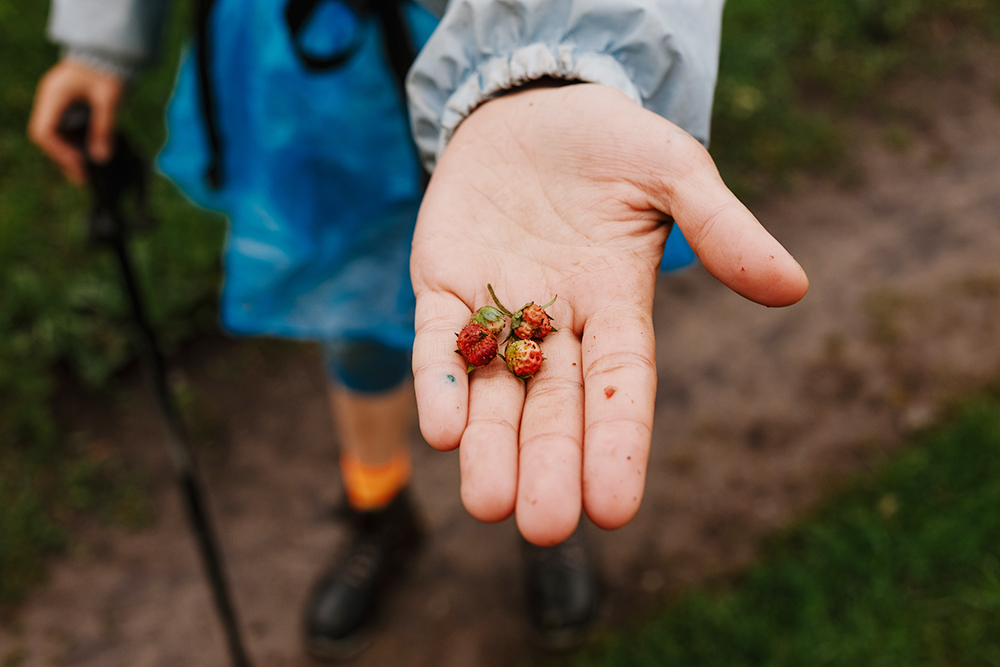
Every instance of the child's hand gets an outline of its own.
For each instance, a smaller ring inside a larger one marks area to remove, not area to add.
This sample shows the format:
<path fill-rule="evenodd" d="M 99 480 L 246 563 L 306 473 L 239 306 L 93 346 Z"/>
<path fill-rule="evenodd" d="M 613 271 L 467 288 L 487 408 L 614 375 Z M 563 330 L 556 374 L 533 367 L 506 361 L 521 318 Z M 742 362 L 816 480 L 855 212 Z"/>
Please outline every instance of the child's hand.
<path fill-rule="evenodd" d="M 116 113 L 124 88 L 124 82 L 119 78 L 71 60 L 62 60 L 54 66 L 43 76 L 38 85 L 28 128 L 29 136 L 60 168 L 70 181 L 82 186 L 86 179 L 83 158 L 78 150 L 63 140 L 57 130 L 62 115 L 73 102 L 82 100 L 89 104 L 91 111 L 91 126 L 89 130 L 88 153 L 95 162 L 103 162 L 111 157 L 113 132 Z"/>
<path fill-rule="evenodd" d="M 446 450 L 460 445 L 463 502 L 472 515 L 484 521 L 500 521 L 516 510 L 518 527 L 527 539 L 538 544 L 556 544 L 573 532 L 582 506 L 595 524 L 608 529 L 625 525 L 637 511 L 642 495 L 653 419 L 656 382 L 652 305 L 659 260 L 668 231 L 667 216 L 673 217 L 709 272 L 741 295 L 768 306 L 790 305 L 805 295 L 808 285 L 804 271 L 723 184 L 709 155 L 697 141 L 666 120 L 638 106 L 612 88 L 584 85 L 531 89 L 487 102 L 462 123 L 437 167 L 421 208 L 413 243 L 412 272 L 417 301 L 413 368 L 422 433 L 432 446 Z M 467 376 L 465 361 L 455 353 L 456 335 L 475 309 L 490 302 L 486 284 L 492 283 L 502 303 L 514 308 L 559 297 L 549 311 L 556 329 L 542 344 L 546 360 L 536 377 L 522 384 L 497 360 Z"/>

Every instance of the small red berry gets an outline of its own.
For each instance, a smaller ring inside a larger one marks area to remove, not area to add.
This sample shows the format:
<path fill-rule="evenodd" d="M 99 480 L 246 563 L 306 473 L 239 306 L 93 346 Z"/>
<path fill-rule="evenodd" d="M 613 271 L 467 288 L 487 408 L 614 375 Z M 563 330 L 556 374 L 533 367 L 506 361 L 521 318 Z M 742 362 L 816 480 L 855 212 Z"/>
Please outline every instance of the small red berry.
<path fill-rule="evenodd" d="M 533 303 L 528 304 L 512 317 L 513 334 L 516 338 L 542 340 L 553 330 L 550 317 L 543 307 Z"/>
<path fill-rule="evenodd" d="M 475 322 L 469 322 L 457 335 L 458 348 L 456 352 L 462 356 L 468 363 L 467 373 L 471 371 L 474 367 L 483 366 L 490 363 L 498 354 L 498 344 L 494 335 L 485 327 Z"/>
<path fill-rule="evenodd" d="M 515 339 L 508 344 L 505 350 L 505 359 L 509 368 L 517 377 L 524 379 L 532 376 L 540 369 L 543 359 L 542 351 L 538 343 L 534 340 Z"/>
<path fill-rule="evenodd" d="M 511 318 L 511 330 L 507 340 L 515 338 L 526 339 L 543 340 L 550 332 L 555 330 L 551 323 L 552 319 L 545 310 L 553 304 L 557 297 L 555 297 L 543 306 L 538 306 L 533 302 L 529 302 L 519 310 L 513 313 L 500 303 L 490 284 L 487 286 L 494 301 L 501 312 Z"/>

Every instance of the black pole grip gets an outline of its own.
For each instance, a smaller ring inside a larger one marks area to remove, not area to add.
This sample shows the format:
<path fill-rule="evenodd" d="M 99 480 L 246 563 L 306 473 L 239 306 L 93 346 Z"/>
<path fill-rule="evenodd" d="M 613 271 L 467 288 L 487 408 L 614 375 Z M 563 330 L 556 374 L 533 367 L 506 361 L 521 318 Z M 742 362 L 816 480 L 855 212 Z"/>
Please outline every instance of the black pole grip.
<path fill-rule="evenodd" d="M 86 143 L 90 121 L 90 107 L 85 102 L 77 101 L 71 104 L 64 112 L 58 125 L 57 131 L 64 140 L 79 150 L 84 156 L 85 160 L 88 159 L 86 147 Z"/>
<path fill-rule="evenodd" d="M 112 154 L 108 161 L 100 164 L 92 160 L 87 149 L 92 111 L 86 102 L 76 101 L 66 108 L 56 129 L 61 137 L 80 152 L 84 160 L 86 176 L 94 200 L 90 223 L 90 236 L 93 241 L 111 243 L 124 238 L 129 227 L 121 210 L 123 195 L 128 190 L 134 190 L 136 199 L 135 214 L 138 223 L 150 223 L 145 204 L 147 179 L 147 168 L 145 163 L 136 153 L 127 139 L 120 132 L 115 134 Z"/>

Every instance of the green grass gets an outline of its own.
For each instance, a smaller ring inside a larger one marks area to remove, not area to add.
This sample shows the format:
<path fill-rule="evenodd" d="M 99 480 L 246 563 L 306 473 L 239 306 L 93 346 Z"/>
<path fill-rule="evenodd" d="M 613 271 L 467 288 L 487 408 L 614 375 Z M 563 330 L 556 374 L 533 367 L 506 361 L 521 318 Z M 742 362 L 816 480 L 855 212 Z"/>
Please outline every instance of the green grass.
<path fill-rule="evenodd" d="M 907 666 L 944 667 L 1000 665 L 1000 390 L 966 403 L 945 426 L 922 438 L 873 479 L 860 482 L 802 524 L 774 540 L 761 562 L 723 592 L 695 591 L 667 611 L 637 627 L 610 638 L 571 662 L 576 667 L 639 667 L 669 665 L 692 667 L 834 666 L 855 667 Z"/>
<path fill-rule="evenodd" d="M 25 0 L 0 0 L 0 127 L 0 604 L 16 599 L 44 575 L 44 556 L 65 546 L 64 524 L 77 513 L 94 514 L 120 525 L 137 526 L 150 517 L 138 474 L 126 467 L 117 453 L 95 450 L 85 433 L 70 437 L 56 419 L 54 407 L 60 381 L 70 380 L 94 391 L 110 391 L 115 375 L 133 359 L 128 315 L 112 258 L 86 243 L 87 194 L 68 185 L 25 135 L 36 81 L 58 57 L 56 48 L 43 39 L 48 3 Z M 134 241 L 134 254 L 156 326 L 168 351 L 199 331 L 213 327 L 223 226 L 218 218 L 194 211 L 165 181 L 158 179 L 151 193 L 151 207 L 162 223 L 155 232 Z M 132 91 L 122 115 L 122 125 L 148 157 L 163 140 L 162 111 L 172 80 L 182 32 L 179 21 L 172 29 L 165 60 Z"/>
<path fill-rule="evenodd" d="M 742 197 L 756 197 L 777 186 L 785 186 L 799 168 L 831 170 L 843 164 L 848 147 L 838 127 L 839 121 L 851 112 L 879 110 L 879 89 L 889 77 L 903 70 L 937 72 L 959 57 L 968 39 L 974 35 L 995 39 L 1000 35 L 1000 3 L 988 0 L 728 0 L 724 17 L 722 51 L 713 118 L 712 152 L 727 183 Z"/>

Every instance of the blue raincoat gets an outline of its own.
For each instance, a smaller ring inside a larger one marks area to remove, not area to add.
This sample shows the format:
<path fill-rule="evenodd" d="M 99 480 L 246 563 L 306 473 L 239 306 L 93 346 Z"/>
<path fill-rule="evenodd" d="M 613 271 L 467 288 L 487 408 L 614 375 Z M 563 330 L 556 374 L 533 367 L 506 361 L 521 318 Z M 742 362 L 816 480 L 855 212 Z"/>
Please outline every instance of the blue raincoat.
<path fill-rule="evenodd" d="M 325 73 L 308 70 L 296 53 L 283 14 L 283 0 L 220 0 L 214 9 L 210 26 L 211 72 L 222 144 L 223 187 L 211 191 L 204 177 L 209 155 L 194 53 L 185 57 L 167 113 L 168 140 L 159 157 L 158 167 L 198 204 L 227 213 L 231 224 L 224 255 L 225 271 L 221 309 L 224 327 L 236 333 L 288 336 L 313 339 L 373 338 L 393 347 L 408 347 L 412 341 L 414 296 L 409 278 L 410 243 L 421 195 L 420 166 L 410 136 L 406 109 L 384 51 L 378 22 L 333 2 L 322 2 L 298 38 L 308 53 L 328 54 L 358 43 L 359 48 L 345 64 Z M 436 18 L 415 4 L 407 4 L 406 14 L 414 43 L 419 49 L 436 26 Z"/>
<path fill-rule="evenodd" d="M 361 46 L 346 64 L 329 72 L 309 72 L 296 53 L 282 13 L 287 0 L 218 0 L 210 23 L 211 71 L 223 148 L 224 187 L 216 192 L 207 187 L 204 175 L 209 156 L 195 60 L 190 53 L 183 63 L 168 111 L 168 140 L 159 158 L 159 167 L 198 204 L 227 213 L 231 225 L 225 251 L 225 276 L 221 304 L 222 325 L 234 333 L 275 335 L 312 339 L 369 338 L 400 349 L 412 344 L 414 299 L 408 269 L 411 238 L 421 195 L 418 160 L 409 135 L 409 121 L 384 52 L 377 20 L 361 18 L 339 2 L 323 2 L 299 38 L 304 50 L 323 55 L 356 43 Z M 405 7 L 414 44 L 419 49 L 433 32 L 438 20 L 412 2 Z M 661 269 L 668 270 L 691 264 L 695 257 L 677 228 L 668 240 Z"/>
<path fill-rule="evenodd" d="M 223 151 L 224 188 L 209 191 L 203 178 L 209 155 L 193 56 L 185 58 L 168 111 L 169 137 L 158 166 L 198 204 L 227 213 L 230 221 L 221 309 L 224 326 L 233 332 L 317 339 L 372 338 L 394 347 L 407 348 L 412 340 L 413 297 L 408 270 L 410 242 L 420 197 L 418 168 L 408 133 L 412 126 L 424 163 L 431 169 L 460 121 L 487 98 L 538 77 L 553 76 L 609 85 L 674 122 L 707 145 L 724 0 L 423 0 L 445 14 L 441 22 L 411 1 L 405 8 L 414 45 L 423 48 L 408 77 L 409 121 L 382 47 L 375 19 L 360 20 L 339 0 L 325 0 L 298 37 L 304 51 L 320 55 L 341 51 L 348 43 L 360 47 L 348 63 L 330 72 L 311 72 L 298 59 L 282 12 L 289 0 L 215 0 L 210 23 L 211 74 Z M 127 79 L 153 58 L 169 0 L 54 0 L 48 32 L 69 57 Z M 696 259 L 677 228 L 668 239 L 661 268 L 669 271 Z"/>

